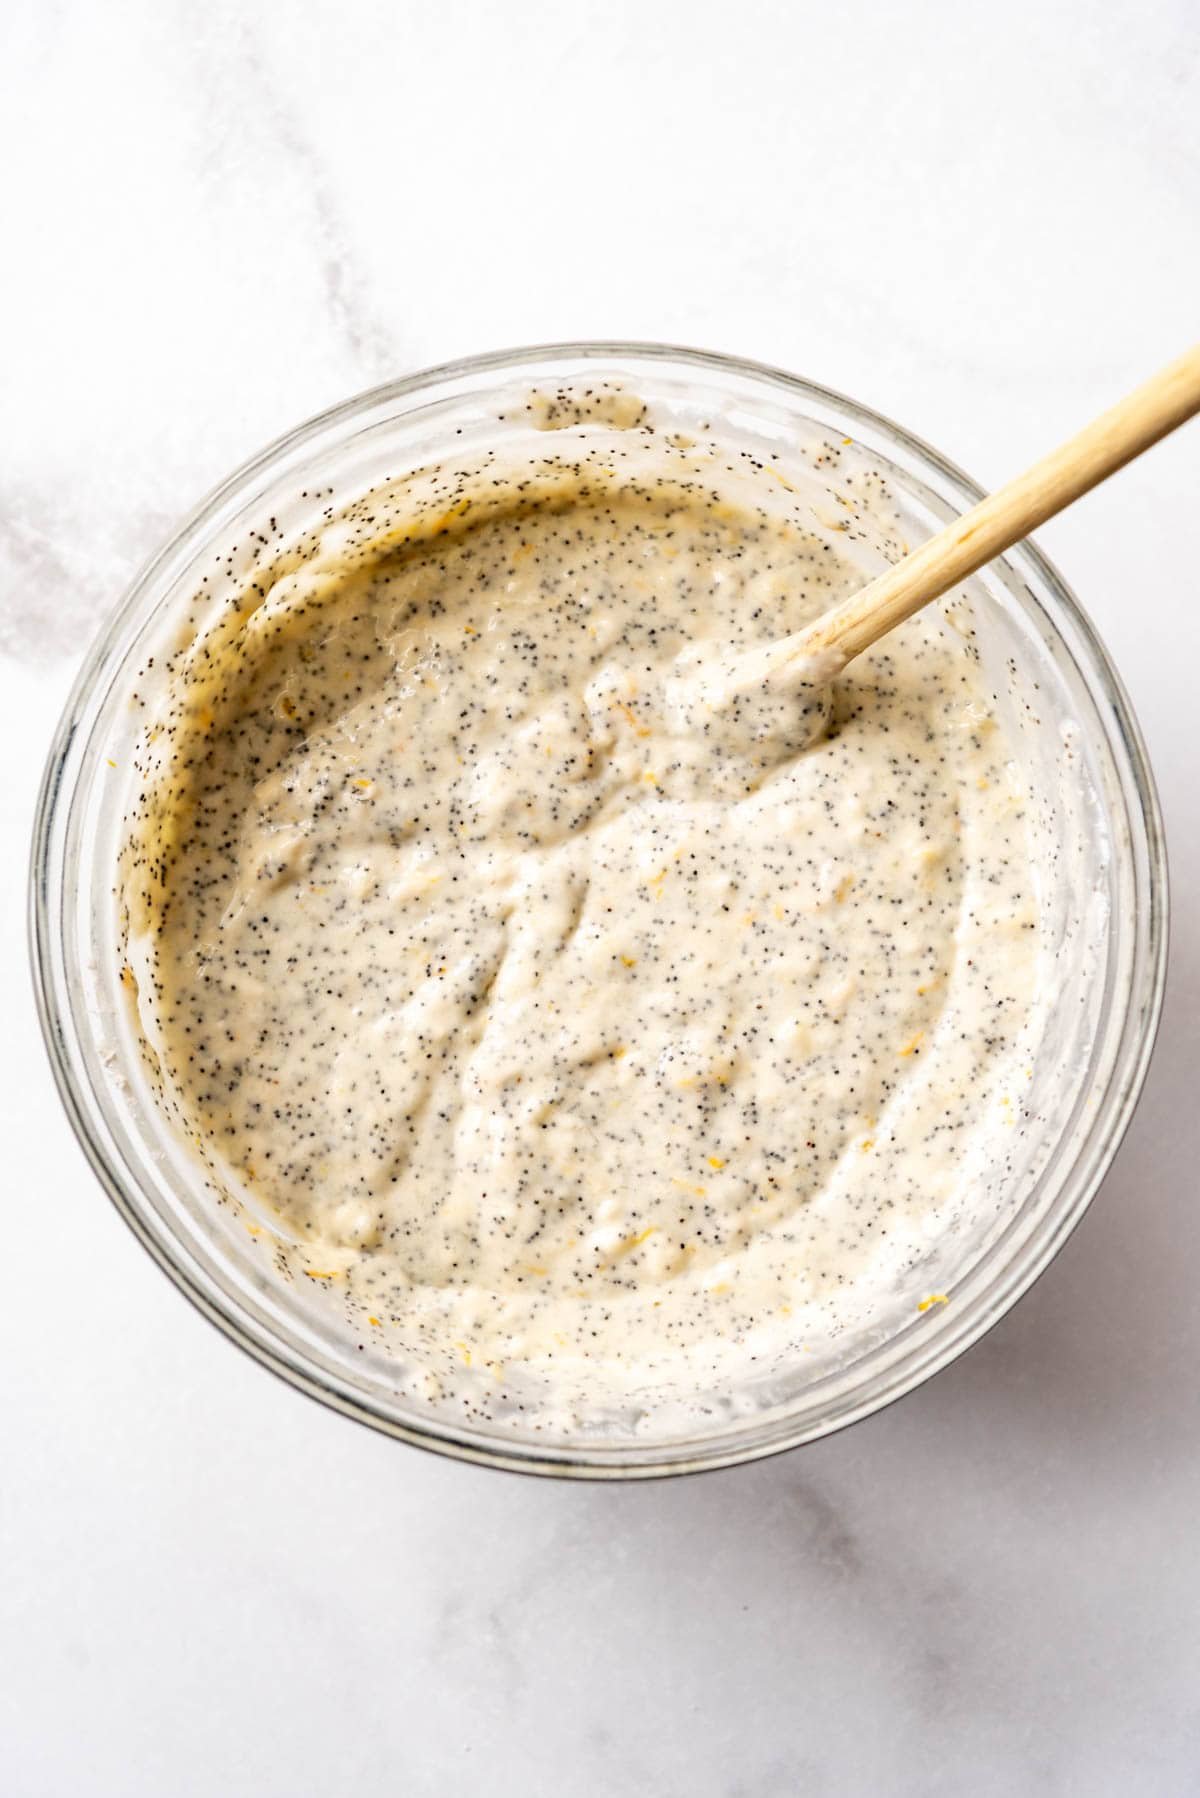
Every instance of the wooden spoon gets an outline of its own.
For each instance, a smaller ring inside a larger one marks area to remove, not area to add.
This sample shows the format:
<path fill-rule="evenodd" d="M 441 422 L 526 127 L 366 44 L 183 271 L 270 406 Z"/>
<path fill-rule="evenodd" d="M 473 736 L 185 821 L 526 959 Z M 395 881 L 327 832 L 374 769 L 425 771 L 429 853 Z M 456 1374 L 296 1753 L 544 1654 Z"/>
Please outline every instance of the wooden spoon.
<path fill-rule="evenodd" d="M 749 720 L 752 737 L 780 733 L 783 710 L 792 710 L 791 743 L 820 734 L 829 711 L 822 691 L 850 660 L 1164 437 L 1200 410 L 1200 347 L 1199 343 L 1058 448 L 979 503 L 909 555 L 807 627 L 789 637 L 728 660 L 719 683 L 707 686 L 708 705 L 734 727 Z"/>

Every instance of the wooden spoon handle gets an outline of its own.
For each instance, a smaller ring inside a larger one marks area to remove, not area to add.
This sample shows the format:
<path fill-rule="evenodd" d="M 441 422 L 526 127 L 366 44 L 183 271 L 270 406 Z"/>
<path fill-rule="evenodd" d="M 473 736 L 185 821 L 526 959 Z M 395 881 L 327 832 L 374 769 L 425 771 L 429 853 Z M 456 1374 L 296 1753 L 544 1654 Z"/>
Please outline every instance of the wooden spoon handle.
<path fill-rule="evenodd" d="M 790 640 L 797 655 L 833 657 L 840 666 L 1029 533 L 1200 411 L 1200 347 L 1199 343 L 1073 437 L 979 503 L 915 551 Z"/>

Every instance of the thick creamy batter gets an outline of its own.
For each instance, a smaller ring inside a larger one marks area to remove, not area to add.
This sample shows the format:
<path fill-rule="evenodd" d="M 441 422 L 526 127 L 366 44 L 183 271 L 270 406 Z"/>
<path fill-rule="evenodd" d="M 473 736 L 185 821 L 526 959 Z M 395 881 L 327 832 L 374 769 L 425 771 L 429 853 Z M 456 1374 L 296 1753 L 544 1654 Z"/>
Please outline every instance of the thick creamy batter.
<path fill-rule="evenodd" d="M 251 574 L 227 615 L 181 648 L 145 753 L 146 791 L 126 849 L 129 981 L 164 1090 L 224 1189 L 277 1229 L 290 1271 L 330 1291 L 371 1344 L 422 1370 L 432 1393 L 465 1366 L 503 1383 L 523 1367 L 575 1394 L 605 1375 L 699 1390 L 753 1356 L 788 1355 L 868 1314 L 871 1282 L 908 1285 L 913 1312 L 931 1300 L 920 1259 L 948 1217 L 959 1227 L 981 1169 L 1001 1162 L 1037 1024 L 1038 909 L 1024 796 L 969 646 L 936 615 L 915 620 L 858 661 L 834 689 L 827 735 L 781 717 L 731 735 L 706 696 L 726 659 L 797 630 L 862 580 L 862 572 L 799 516 L 738 508 L 701 480 L 622 478 L 585 458 L 547 485 L 493 482 L 487 503 L 459 499 L 415 525 L 398 497 L 369 498 L 297 550 Z"/>

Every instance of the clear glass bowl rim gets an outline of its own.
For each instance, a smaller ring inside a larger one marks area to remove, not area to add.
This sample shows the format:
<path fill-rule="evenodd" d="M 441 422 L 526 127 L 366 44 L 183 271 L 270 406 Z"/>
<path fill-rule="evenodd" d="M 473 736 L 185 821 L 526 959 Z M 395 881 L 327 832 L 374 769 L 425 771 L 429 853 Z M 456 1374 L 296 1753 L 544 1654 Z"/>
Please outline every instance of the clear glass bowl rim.
<path fill-rule="evenodd" d="M 1087 614 L 1058 572 L 1029 538 L 1014 551 L 1030 563 L 1077 635 L 1089 664 L 1084 670 L 1102 691 L 1108 748 L 1133 789 L 1145 856 L 1131 977 L 1120 1044 L 1091 1128 L 1064 1180 L 1055 1206 L 1021 1257 L 1003 1269 L 984 1303 L 964 1307 L 931 1336 L 926 1353 L 917 1348 L 890 1369 L 890 1377 L 829 1420 L 798 1428 L 785 1414 L 729 1440 L 714 1453 L 680 1454 L 638 1441 L 605 1450 L 504 1443 L 458 1423 L 426 1427 L 387 1415 L 258 1331 L 142 1200 L 136 1173 L 108 1151 L 96 1128 L 94 1097 L 77 1077 L 69 1047 L 81 1034 L 64 963 L 67 896 L 49 880 L 57 842 L 67 831 L 75 790 L 67 768 L 84 709 L 105 675 L 125 626 L 143 612 L 164 569 L 186 544 L 199 537 L 225 504 L 302 446 L 372 410 L 457 380 L 510 373 L 555 362 L 638 362 L 729 376 L 779 390 L 802 405 L 830 407 L 904 452 L 937 480 L 956 506 L 965 511 L 985 495 L 982 488 L 938 451 L 891 419 L 828 387 L 753 359 L 651 341 L 560 341 L 491 352 L 432 366 L 361 392 L 293 427 L 245 462 L 195 507 L 139 573 L 93 639 L 71 689 L 49 751 L 34 819 L 30 875 L 29 938 L 36 1005 L 55 1081 L 70 1122 L 97 1177 L 135 1236 L 193 1304 L 235 1344 L 289 1383 L 336 1410 L 413 1445 L 504 1470 L 586 1479 L 642 1479 L 722 1468 L 766 1457 L 845 1428 L 896 1401 L 948 1365 L 996 1324 L 1040 1276 L 1079 1222 L 1115 1156 L 1138 1101 L 1152 1054 L 1165 988 L 1168 928 L 1166 838 L 1146 746 L 1124 686 Z M 1057 624 L 1035 601 L 1060 642 Z"/>

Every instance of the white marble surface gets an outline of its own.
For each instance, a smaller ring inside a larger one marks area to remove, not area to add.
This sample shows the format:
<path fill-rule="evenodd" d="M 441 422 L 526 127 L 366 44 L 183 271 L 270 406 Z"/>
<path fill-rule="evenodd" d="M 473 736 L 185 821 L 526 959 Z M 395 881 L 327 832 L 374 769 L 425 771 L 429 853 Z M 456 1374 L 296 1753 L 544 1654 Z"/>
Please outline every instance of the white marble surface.
<path fill-rule="evenodd" d="M 1200 275 L 1200 16 L 1191 0 L 1017 0 L 1017 4 L 475 4 L 9 3 L 0 20 L 0 137 L 7 174 L 0 314 L 0 807 L 11 854 L 0 872 L 0 1127 L 6 1147 L 0 1505 L 0 1787 L 8 1798 L 461 1793 L 775 1798 L 779 1794 L 1184 1794 L 1200 1790 L 1200 1309 L 1196 1297 L 1200 943 L 1195 670 L 1200 653 L 1200 425 L 1042 534 L 1114 648 L 1149 736 L 1171 831 L 1177 908 L 1169 1005 L 1146 1097 L 1119 1161 L 1079 1233 L 1034 1292 L 973 1352 L 917 1395 L 846 1435 L 754 1469 L 638 1489 L 568 1488 L 487 1474 L 414 1453 L 320 1410 L 241 1357 L 174 1293 L 104 1201 L 61 1117 L 38 1041 L 25 965 L 23 848 L 44 749 L 82 643 L 138 562 L 209 484 L 287 424 L 372 381 L 462 352 L 543 338 L 626 333 L 735 349 L 814 374 L 903 419 L 986 481 L 1000 478 L 1195 336 Z"/>

